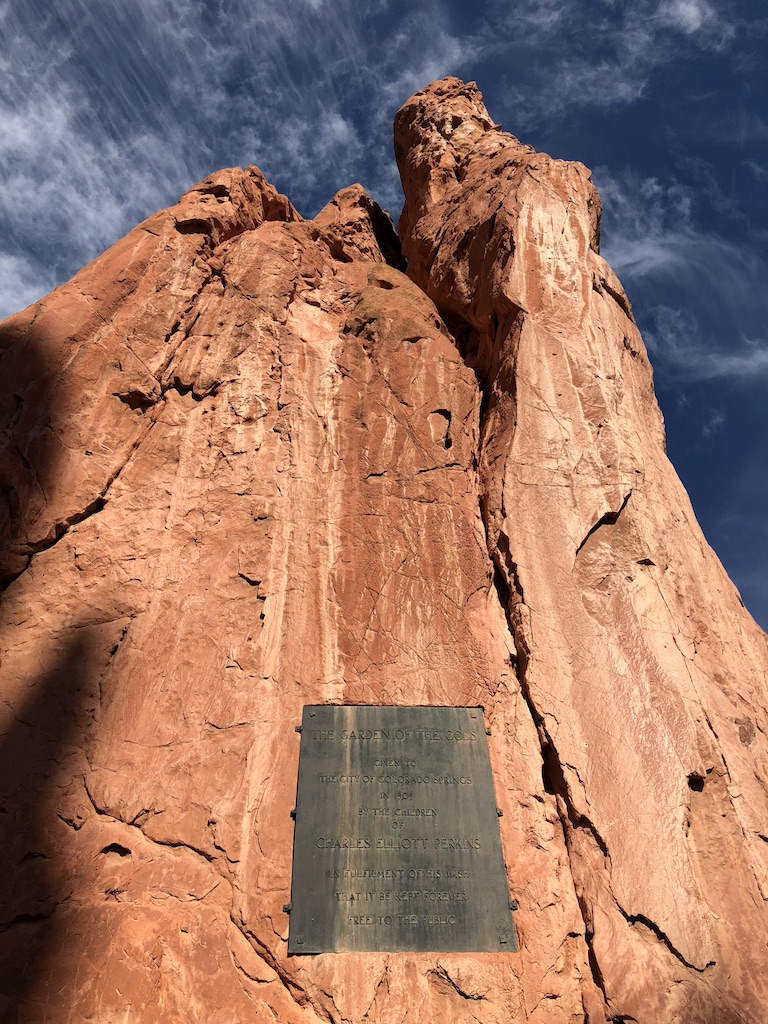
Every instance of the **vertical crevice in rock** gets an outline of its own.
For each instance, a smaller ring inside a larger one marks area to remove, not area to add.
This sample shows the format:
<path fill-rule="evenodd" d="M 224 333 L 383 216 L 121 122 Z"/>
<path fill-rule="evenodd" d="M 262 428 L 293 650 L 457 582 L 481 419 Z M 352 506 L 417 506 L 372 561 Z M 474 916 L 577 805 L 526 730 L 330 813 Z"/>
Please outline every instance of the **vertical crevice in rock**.
<path fill-rule="evenodd" d="M 528 632 L 522 626 L 522 613 L 525 606 L 525 599 L 516 566 L 511 557 L 509 539 L 504 532 L 499 532 L 493 541 L 495 526 L 491 517 L 489 496 L 481 485 L 478 471 L 485 461 L 485 440 L 488 436 L 488 413 L 492 403 L 488 380 L 478 362 L 478 353 L 489 351 L 493 342 L 478 336 L 471 326 L 449 311 L 441 309 L 441 314 L 450 328 L 462 357 L 474 371 L 480 395 L 477 448 L 475 456 L 477 500 L 485 537 L 488 557 L 491 564 L 493 586 L 516 650 L 513 666 L 520 690 L 539 741 L 543 789 L 554 799 L 560 823 L 563 845 L 568 857 L 571 880 L 582 918 L 588 968 L 594 984 L 602 999 L 607 1017 L 608 1001 L 603 976 L 592 939 L 594 934 L 589 909 L 580 890 L 577 874 L 572 865 L 572 829 L 581 828 L 587 832 L 605 859 L 609 856 L 606 844 L 585 816 L 577 812 L 570 797 L 568 786 L 555 743 L 547 730 L 544 718 L 537 708 L 527 677 L 529 654 Z M 585 1010 L 585 1022 L 589 1023 L 589 1013 Z M 627 497 L 614 522 L 626 504 Z"/>
<path fill-rule="evenodd" d="M 594 933 L 589 909 L 586 904 L 572 860 L 572 829 L 581 828 L 586 830 L 604 857 L 608 857 L 607 847 L 589 821 L 574 808 L 556 746 L 548 732 L 543 717 L 537 709 L 527 678 L 529 655 L 527 636 L 521 625 L 519 612 L 524 605 L 522 590 L 515 572 L 511 575 L 512 587 L 508 581 L 509 568 L 502 569 L 499 565 L 500 557 L 493 555 L 489 548 L 489 557 L 493 565 L 493 580 L 499 602 L 504 612 L 509 631 L 514 640 L 517 651 L 515 670 L 521 692 L 538 737 L 541 760 L 542 781 L 545 791 L 554 798 L 560 823 L 564 848 L 567 854 L 573 887 L 583 921 L 583 934 L 586 946 L 587 962 L 592 979 L 602 998 L 608 1014 L 608 1000 L 603 976 L 593 942 Z M 481 499 L 480 505 L 483 516 L 485 503 Z M 487 536 L 488 525 L 485 520 Z"/>
<path fill-rule="evenodd" d="M 621 1019 L 608 1016 L 608 997 L 603 975 L 593 941 L 594 935 L 591 913 L 580 887 L 578 873 L 573 866 L 573 828 L 584 829 L 606 859 L 609 855 L 606 845 L 588 820 L 576 811 L 570 798 L 568 786 L 556 746 L 548 732 L 542 715 L 537 709 L 527 678 L 529 656 L 527 634 L 521 627 L 519 611 L 524 604 L 522 591 L 515 573 L 513 587 L 508 584 L 506 576 L 489 550 L 489 555 L 494 565 L 494 585 L 517 649 L 516 674 L 520 689 L 538 737 L 540 746 L 542 780 L 545 791 L 554 799 L 560 823 L 563 845 L 567 854 L 572 884 L 583 922 L 583 936 L 586 947 L 587 965 L 593 982 L 602 999 L 608 1020 Z M 585 1011 L 585 1023 L 589 1024 L 590 1016 Z"/>
<path fill-rule="evenodd" d="M 400 271 L 405 272 L 407 264 L 402 252 L 402 247 L 390 215 L 376 203 L 372 201 L 370 212 L 371 223 L 374 235 L 380 247 L 383 256 L 388 265 Z"/>

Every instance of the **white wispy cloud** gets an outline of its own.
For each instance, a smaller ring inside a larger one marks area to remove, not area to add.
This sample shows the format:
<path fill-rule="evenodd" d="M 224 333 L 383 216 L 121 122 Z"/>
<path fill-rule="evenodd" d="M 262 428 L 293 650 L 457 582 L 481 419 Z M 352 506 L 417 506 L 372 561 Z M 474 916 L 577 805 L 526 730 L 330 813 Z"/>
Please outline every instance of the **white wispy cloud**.
<path fill-rule="evenodd" d="M 763 182 L 768 181 L 768 168 L 753 160 L 750 159 L 742 161 L 742 165 L 747 167 L 758 181 Z"/>
<path fill-rule="evenodd" d="M 669 0 L 660 4 L 657 15 L 660 24 L 666 24 L 676 27 L 689 34 L 699 31 L 705 25 L 717 20 L 716 12 L 710 5 L 702 0 Z"/>
<path fill-rule="evenodd" d="M 0 309 L 11 310 L 21 309 L 35 301 L 54 287 L 56 282 L 52 277 L 46 278 L 38 265 L 28 260 L 23 256 L 10 256 L 0 252 Z"/>
<path fill-rule="evenodd" d="M 574 0 L 534 0 L 531 4 L 517 5 L 503 15 L 504 35 L 512 40 L 522 35 L 531 47 L 529 71 L 540 87 L 513 85 L 517 124 L 534 125 L 542 118 L 561 118 L 574 110 L 588 108 L 617 108 L 643 97 L 655 72 L 687 55 L 726 49 L 736 32 L 736 26 L 705 0 L 598 0 L 588 3 Z M 546 60 L 539 59 L 538 53 L 546 53 Z"/>
<path fill-rule="evenodd" d="M 655 68 L 674 58 L 683 43 L 697 51 L 721 45 L 729 32 L 719 9 L 703 0 L 532 0 L 527 6 L 492 3 L 467 34 L 454 30 L 450 5 L 441 0 L 406 6 L 382 0 L 361 5 L 351 0 L 234 0 L 215 6 L 204 0 L 75 0 L 40 11 L 23 0 L 0 0 L 4 45 L 0 58 L 0 216 L 7 229 L 0 243 L 6 266 L 30 284 L 19 295 L 28 299 L 37 273 L 39 292 L 67 276 L 154 209 L 173 201 L 185 188 L 217 167 L 256 163 L 305 215 L 312 215 L 338 189 L 357 179 L 396 216 L 402 197 L 391 151 L 391 116 L 409 94 L 435 78 L 462 71 L 473 78 L 473 64 L 514 47 L 524 58 L 506 98 L 518 124 L 591 106 L 622 106 L 641 96 Z M 664 232 L 627 234 L 622 257 L 636 274 L 653 263 L 680 260 L 682 240 L 666 246 Z M 18 304 L 0 306 L 0 316 Z M 541 88 L 537 68 L 546 75 Z"/>
<path fill-rule="evenodd" d="M 644 337 L 654 360 L 664 363 L 666 372 L 688 383 L 721 379 L 750 380 L 768 377 L 768 342 L 760 339 L 736 338 L 725 339 L 727 347 L 718 347 L 697 318 L 684 308 L 661 305 L 650 309 L 648 315 L 652 327 L 644 331 Z M 705 437 L 711 437 L 724 421 L 724 417 L 714 415 L 703 428 Z"/>
<path fill-rule="evenodd" d="M 720 410 L 713 410 L 704 424 L 702 428 L 702 433 L 705 439 L 709 440 L 722 429 L 726 421 L 726 415 Z"/>
<path fill-rule="evenodd" d="M 642 296 L 644 336 L 657 369 L 670 378 L 686 381 L 699 381 L 723 378 L 746 380 L 768 374 L 768 344 L 761 336 L 768 311 L 768 298 L 755 288 L 754 281 L 768 278 L 768 266 L 759 246 L 746 235 L 739 244 L 697 224 L 694 206 L 697 197 L 693 189 L 675 180 L 662 181 L 654 177 L 642 177 L 627 169 L 621 176 L 599 167 L 594 174 L 603 200 L 609 229 L 604 235 L 604 254 L 633 296 Z"/>
<path fill-rule="evenodd" d="M 7 228 L 0 242 L 6 285 L 0 295 L 0 317 L 67 277 L 157 207 L 170 203 L 192 183 L 218 167 L 257 163 L 306 215 L 312 215 L 337 190 L 358 179 L 397 216 L 402 197 L 391 151 L 391 120 L 396 109 L 412 91 L 451 71 L 474 54 L 473 43 L 453 35 L 447 8 L 438 0 L 398 11 L 387 22 L 387 0 L 360 5 L 348 0 L 305 0 L 290 5 L 281 0 L 235 0 L 215 7 L 205 0 L 99 0 L 71 0 L 42 14 L 20 0 L 1 0 L 0 15 L 5 43 L 0 59 L 0 219 Z M 24 288 L 10 287 L 11 281 L 25 281 Z"/>
<path fill-rule="evenodd" d="M 98 110 L 98 90 L 71 72 L 76 62 L 72 40 L 60 36 L 60 27 L 51 17 L 34 32 L 23 17 L 13 16 L 9 4 L 3 10 L 3 29 L 7 41 L 0 94 L 0 218 L 5 226 L 0 255 L 3 276 L 0 285 L 0 316 L 29 303 L 94 256 L 150 211 L 170 200 L 190 178 L 182 146 L 178 145 L 181 125 L 166 133 L 157 125 L 139 126 L 122 135 Z M 23 287 L 13 288 L 13 281 L 23 282 Z M 108 67 L 94 70 L 108 74 Z"/>

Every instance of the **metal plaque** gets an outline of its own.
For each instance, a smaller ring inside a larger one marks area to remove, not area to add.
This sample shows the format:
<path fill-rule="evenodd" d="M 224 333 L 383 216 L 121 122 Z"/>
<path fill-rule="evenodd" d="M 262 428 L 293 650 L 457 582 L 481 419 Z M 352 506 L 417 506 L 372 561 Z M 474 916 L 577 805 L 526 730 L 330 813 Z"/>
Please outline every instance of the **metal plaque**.
<path fill-rule="evenodd" d="M 304 709 L 301 734 L 289 931 L 289 955 L 350 951 L 516 951 L 516 947 L 482 708 L 435 707 L 309 706 Z"/>

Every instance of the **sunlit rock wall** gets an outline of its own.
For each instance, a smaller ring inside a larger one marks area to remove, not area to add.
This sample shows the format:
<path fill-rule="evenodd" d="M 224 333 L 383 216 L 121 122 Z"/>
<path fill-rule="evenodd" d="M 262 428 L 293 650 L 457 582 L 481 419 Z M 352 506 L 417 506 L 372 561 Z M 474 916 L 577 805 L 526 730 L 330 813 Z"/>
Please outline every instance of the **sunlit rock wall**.
<path fill-rule="evenodd" d="M 620 284 L 598 254 L 599 202 L 586 169 L 538 155 L 492 125 L 475 87 L 448 78 L 412 98 L 398 115 L 395 140 L 407 200 L 400 227 L 407 272 L 390 222 L 358 185 L 341 191 L 313 221 L 303 221 L 254 168 L 218 172 L 143 224 L 67 284 L 1 326 L 3 583 L 0 617 L 0 810 L 5 868 L 0 885 L 0 1009 L 13 1021 L 389 1022 L 442 1020 L 496 1022 L 759 1022 L 767 1000 L 768 801 L 766 797 L 766 643 L 703 538 L 668 461 L 647 358 Z M 329 703 L 484 705 L 511 896 L 518 900 L 519 954 L 340 954 L 288 959 L 286 946 L 299 724 L 303 704 Z"/>

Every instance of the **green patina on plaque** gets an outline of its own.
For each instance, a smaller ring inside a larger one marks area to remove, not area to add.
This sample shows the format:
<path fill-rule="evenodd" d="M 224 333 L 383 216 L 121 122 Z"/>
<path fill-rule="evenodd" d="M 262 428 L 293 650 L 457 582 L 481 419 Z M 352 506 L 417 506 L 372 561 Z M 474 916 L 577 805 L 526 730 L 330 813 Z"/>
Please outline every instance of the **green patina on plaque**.
<path fill-rule="evenodd" d="M 348 706 L 307 706 L 303 714 L 297 795 L 288 955 L 351 951 L 513 951 L 517 949 L 502 851 L 483 712 L 481 708 Z"/>

